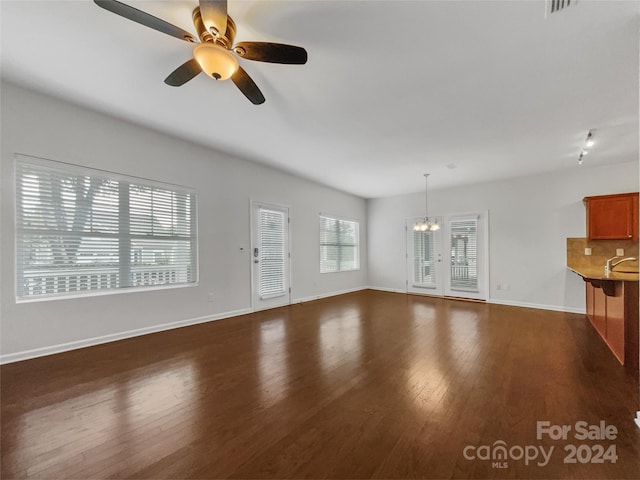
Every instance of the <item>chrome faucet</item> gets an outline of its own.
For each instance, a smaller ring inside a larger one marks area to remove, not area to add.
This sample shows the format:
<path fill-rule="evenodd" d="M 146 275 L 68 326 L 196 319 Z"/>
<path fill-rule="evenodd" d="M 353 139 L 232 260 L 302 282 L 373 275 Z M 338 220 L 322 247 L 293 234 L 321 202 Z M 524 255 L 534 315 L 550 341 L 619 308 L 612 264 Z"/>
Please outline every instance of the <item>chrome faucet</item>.
<path fill-rule="evenodd" d="M 629 261 L 635 261 L 638 259 L 634 257 L 630 257 L 624 258 L 614 263 L 611 262 L 615 259 L 620 257 L 614 256 L 606 261 L 605 270 L 605 275 L 609 275 L 609 274 L 613 269 L 613 268 L 621 263 Z"/>

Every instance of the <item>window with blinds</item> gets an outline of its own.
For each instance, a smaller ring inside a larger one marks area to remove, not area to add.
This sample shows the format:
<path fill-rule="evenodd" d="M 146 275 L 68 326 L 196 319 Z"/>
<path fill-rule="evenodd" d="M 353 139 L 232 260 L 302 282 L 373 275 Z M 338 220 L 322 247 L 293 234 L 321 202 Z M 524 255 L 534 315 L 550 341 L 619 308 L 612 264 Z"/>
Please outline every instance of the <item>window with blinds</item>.
<path fill-rule="evenodd" d="M 434 236 L 436 234 L 432 231 L 418 231 L 412 230 L 413 238 L 414 286 L 422 287 L 435 288 L 437 283 L 437 279 Z"/>
<path fill-rule="evenodd" d="M 288 220 L 285 212 L 259 208 L 259 264 L 259 294 L 262 299 L 269 298 L 286 294 L 285 279 L 286 257 L 286 224 Z"/>
<path fill-rule="evenodd" d="M 16 161 L 16 228 L 17 296 L 24 299 L 48 296 L 56 296 L 122 288 L 195 283 L 197 279 L 195 193 L 172 186 L 56 162 L 37 159 L 20 155 Z"/>
<path fill-rule="evenodd" d="M 325 273 L 354 270 L 359 270 L 359 225 L 357 221 L 344 220 L 320 215 L 320 272 Z"/>
<path fill-rule="evenodd" d="M 450 285 L 452 289 L 478 292 L 478 282 L 477 249 L 478 239 L 477 230 L 478 222 L 477 218 L 468 218 L 466 219 L 455 219 L 450 221 L 451 243 L 451 281 Z"/>

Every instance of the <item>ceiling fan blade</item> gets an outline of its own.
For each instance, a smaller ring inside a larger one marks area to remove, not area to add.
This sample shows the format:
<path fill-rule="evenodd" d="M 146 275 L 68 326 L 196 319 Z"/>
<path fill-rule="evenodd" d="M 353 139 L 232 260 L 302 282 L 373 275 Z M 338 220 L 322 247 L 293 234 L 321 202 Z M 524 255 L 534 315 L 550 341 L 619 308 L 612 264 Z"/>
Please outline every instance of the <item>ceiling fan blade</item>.
<path fill-rule="evenodd" d="M 290 64 L 306 64 L 308 56 L 305 48 L 289 45 L 276 43 L 262 42 L 241 42 L 235 45 L 234 50 L 238 55 L 245 59 L 271 63 Z"/>
<path fill-rule="evenodd" d="M 235 74 L 231 78 L 233 82 L 239 89 L 253 104 L 258 105 L 265 102 L 265 98 L 255 83 L 242 67 L 239 67 Z"/>
<path fill-rule="evenodd" d="M 201 71 L 201 67 L 195 59 L 191 59 L 180 66 L 171 73 L 164 81 L 167 85 L 174 86 L 180 86 L 186 83 L 193 78 L 198 75 Z"/>
<path fill-rule="evenodd" d="M 212 26 L 216 28 L 220 35 L 224 35 L 227 27 L 227 0 L 199 0 L 200 12 L 205 27 L 209 30 Z"/>
<path fill-rule="evenodd" d="M 116 0 L 93 0 L 97 5 L 111 12 L 148 27 L 158 31 L 192 43 L 196 41 L 192 34 L 180 28 L 152 15 L 120 2 Z"/>

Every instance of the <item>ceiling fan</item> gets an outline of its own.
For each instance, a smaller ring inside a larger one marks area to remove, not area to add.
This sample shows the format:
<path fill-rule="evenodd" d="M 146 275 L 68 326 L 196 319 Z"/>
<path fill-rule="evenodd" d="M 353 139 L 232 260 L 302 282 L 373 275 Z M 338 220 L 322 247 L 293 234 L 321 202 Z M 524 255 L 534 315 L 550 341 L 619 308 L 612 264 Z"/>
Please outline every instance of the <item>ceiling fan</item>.
<path fill-rule="evenodd" d="M 266 42 L 240 42 L 234 45 L 236 26 L 233 20 L 227 13 L 227 0 L 199 0 L 199 5 L 194 10 L 192 16 L 199 40 L 185 30 L 154 16 L 116 0 L 93 0 L 97 5 L 111 12 L 158 31 L 185 41 L 196 44 L 193 50 L 193 57 L 173 71 L 164 81 L 171 86 L 181 86 L 202 72 L 217 80 L 225 80 L 230 78 L 243 94 L 254 104 L 262 104 L 265 100 L 264 96 L 253 80 L 239 64 L 236 55 L 244 59 L 264 62 L 286 64 L 306 64 L 308 54 L 304 48 L 290 45 Z"/>

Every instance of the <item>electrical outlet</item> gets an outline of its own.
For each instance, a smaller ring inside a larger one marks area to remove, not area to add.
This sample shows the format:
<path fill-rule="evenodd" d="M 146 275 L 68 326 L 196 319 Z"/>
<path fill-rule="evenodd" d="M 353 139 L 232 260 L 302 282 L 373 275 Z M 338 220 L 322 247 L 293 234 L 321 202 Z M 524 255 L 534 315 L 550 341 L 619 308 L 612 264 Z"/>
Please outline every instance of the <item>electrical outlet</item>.
<path fill-rule="evenodd" d="M 616 256 L 624 256 L 624 249 L 622 248 L 617 248 L 616 251 Z"/>
<path fill-rule="evenodd" d="M 208 302 L 213 302 L 214 300 L 214 294 L 213 292 L 209 292 L 208 295 Z"/>
<path fill-rule="evenodd" d="M 584 249 L 584 255 L 588 256 L 592 255 L 592 249 L 587 247 L 587 248 Z"/>

